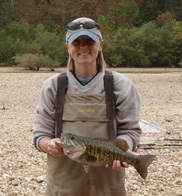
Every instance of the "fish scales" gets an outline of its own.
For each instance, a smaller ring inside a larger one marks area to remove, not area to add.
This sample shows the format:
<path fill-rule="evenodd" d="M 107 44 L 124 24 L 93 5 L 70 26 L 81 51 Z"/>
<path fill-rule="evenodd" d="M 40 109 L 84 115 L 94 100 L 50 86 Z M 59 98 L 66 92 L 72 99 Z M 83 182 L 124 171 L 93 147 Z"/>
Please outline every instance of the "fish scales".
<path fill-rule="evenodd" d="M 127 152 L 127 148 L 126 141 L 118 139 L 113 141 L 106 140 L 104 139 L 94 138 L 90 138 L 76 135 L 68 133 L 63 133 L 59 142 L 56 142 L 56 144 L 62 147 L 64 152 L 67 157 L 84 165 L 85 166 L 104 166 L 107 164 L 112 165 L 114 160 L 120 160 L 122 165 L 123 161 L 130 165 L 134 166 L 134 167 L 144 180 L 147 176 L 147 169 L 148 167 L 152 162 L 155 158 L 155 155 L 138 155 L 132 154 Z"/>
<path fill-rule="evenodd" d="M 108 144 L 104 140 L 100 142 L 101 141 L 95 140 L 91 142 L 89 140 L 85 140 L 84 142 L 83 140 L 84 145 L 86 146 L 87 152 L 88 153 L 93 156 L 97 157 L 97 159 L 101 161 L 101 162 L 107 164 L 105 163 L 109 163 L 112 164 L 113 160 L 121 160 L 122 156 L 119 153 L 119 151 L 114 150 L 115 146 L 112 146 L 114 147 L 113 150 L 111 146 L 106 145 Z M 100 163 L 97 164 L 100 165 Z"/>
<path fill-rule="evenodd" d="M 102 155 L 101 153 L 101 148 L 97 146 L 97 144 L 88 142 L 84 142 L 84 144 L 86 147 L 86 151 L 88 154 L 103 160 L 104 162 L 103 158 L 106 156 L 104 156 L 105 152 L 103 151 Z M 100 156 L 102 156 L 103 153 L 103 157 Z"/>
<path fill-rule="evenodd" d="M 123 152 L 117 147 L 113 145 L 108 145 L 108 142 L 103 140 L 104 141 L 95 140 L 91 143 L 86 140 L 85 142 L 84 140 L 84 146 L 85 144 L 88 149 L 91 148 L 92 150 L 90 151 L 88 150 L 88 153 L 93 156 L 97 157 L 97 159 L 101 160 L 103 164 L 104 163 L 112 164 L 113 160 L 119 160 L 123 162 L 124 161 L 128 159 L 129 157 L 131 162 L 135 163 L 135 161 L 136 161 L 132 155 L 130 157 L 130 154 L 126 156 L 126 159 L 125 158 L 123 155 L 124 155 L 124 152 Z"/>

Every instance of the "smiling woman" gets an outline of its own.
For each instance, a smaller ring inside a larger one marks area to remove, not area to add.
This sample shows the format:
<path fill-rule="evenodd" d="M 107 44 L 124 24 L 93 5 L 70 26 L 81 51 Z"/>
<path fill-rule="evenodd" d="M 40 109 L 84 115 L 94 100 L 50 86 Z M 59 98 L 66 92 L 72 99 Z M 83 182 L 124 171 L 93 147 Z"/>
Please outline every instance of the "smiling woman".
<path fill-rule="evenodd" d="M 72 22 L 67 25 L 67 29 L 68 29 L 66 36 L 67 48 L 69 55 L 68 65 L 68 69 L 71 71 L 77 72 L 77 76 L 84 78 L 85 77 L 93 77 L 96 73 L 96 71 L 101 71 L 105 65 L 105 62 L 103 57 L 102 50 L 103 42 L 101 33 L 98 28 L 99 28 L 97 24 L 92 19 L 86 18 L 78 18 Z M 77 69 L 82 69 L 81 66 L 84 66 L 82 71 Z M 87 73 L 85 72 L 87 69 Z"/>
<path fill-rule="evenodd" d="M 114 196 L 126 196 L 125 185 L 125 164 L 119 160 L 115 160 L 111 161 L 110 166 L 100 166 L 91 168 L 86 176 L 83 170 L 82 165 L 74 160 L 69 159 L 64 155 L 68 152 L 63 150 L 58 144 L 61 138 L 56 138 L 59 125 L 61 124 L 63 133 L 70 133 L 81 136 L 89 137 L 97 137 L 111 140 L 110 135 L 116 137 L 125 141 L 129 152 L 136 149 L 139 140 L 139 136 L 141 132 L 139 124 L 139 113 L 140 103 L 139 96 L 132 82 L 123 75 L 115 72 L 111 74 L 114 86 L 114 93 L 115 103 L 112 121 L 112 131 L 109 127 L 111 121 L 108 116 L 106 100 L 105 84 L 109 82 L 105 80 L 105 63 L 102 52 L 103 42 L 102 35 L 96 22 L 89 18 L 78 18 L 67 25 L 66 41 L 66 45 L 69 57 L 67 66 L 68 70 L 65 75 L 67 76 L 67 84 L 66 93 L 64 97 L 63 110 L 63 115 L 59 117 L 57 114 L 60 97 L 58 96 L 61 88 L 65 89 L 64 83 L 58 81 L 63 74 L 56 75 L 46 80 L 42 88 L 40 101 L 37 107 L 37 113 L 35 123 L 33 130 L 34 136 L 34 142 L 37 149 L 48 154 L 47 159 L 47 185 L 46 196 L 61 196 L 65 195 L 74 196 Z"/>
<path fill-rule="evenodd" d="M 83 78 L 93 77 L 97 72 L 96 66 L 97 66 L 96 60 L 98 55 L 102 48 L 102 41 L 100 40 L 96 42 L 91 38 L 86 35 L 81 35 L 72 42 L 73 43 L 67 44 L 67 49 L 70 56 L 70 58 L 74 60 L 75 75 L 76 75 Z M 87 70 L 87 74 L 86 72 Z"/>

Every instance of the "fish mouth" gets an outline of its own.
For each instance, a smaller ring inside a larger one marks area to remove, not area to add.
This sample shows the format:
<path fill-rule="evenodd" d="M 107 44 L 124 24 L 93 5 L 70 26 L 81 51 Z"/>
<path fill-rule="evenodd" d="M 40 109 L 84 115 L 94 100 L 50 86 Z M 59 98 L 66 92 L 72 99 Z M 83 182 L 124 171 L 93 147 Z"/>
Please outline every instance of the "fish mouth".
<path fill-rule="evenodd" d="M 74 156 L 76 153 L 75 151 L 68 149 L 65 148 L 63 149 L 64 153 L 65 154 L 70 157 Z"/>

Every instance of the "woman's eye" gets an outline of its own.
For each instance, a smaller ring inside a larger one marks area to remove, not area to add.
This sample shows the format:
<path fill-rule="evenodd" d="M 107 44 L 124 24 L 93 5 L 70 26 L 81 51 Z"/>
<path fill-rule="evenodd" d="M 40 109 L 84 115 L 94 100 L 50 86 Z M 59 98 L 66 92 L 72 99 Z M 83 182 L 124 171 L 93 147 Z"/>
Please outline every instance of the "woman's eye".
<path fill-rule="evenodd" d="M 94 42 L 94 40 L 90 39 L 89 39 L 85 42 L 89 45 L 92 45 Z"/>
<path fill-rule="evenodd" d="M 78 39 L 76 39 L 71 43 L 75 46 L 79 46 L 82 45 L 82 46 L 86 45 L 91 46 L 93 45 L 95 41 L 93 39 L 89 38 L 87 39 L 82 40 Z"/>
<path fill-rule="evenodd" d="M 80 41 L 76 39 L 76 40 L 73 41 L 73 45 L 77 46 L 78 45 L 80 44 Z"/>

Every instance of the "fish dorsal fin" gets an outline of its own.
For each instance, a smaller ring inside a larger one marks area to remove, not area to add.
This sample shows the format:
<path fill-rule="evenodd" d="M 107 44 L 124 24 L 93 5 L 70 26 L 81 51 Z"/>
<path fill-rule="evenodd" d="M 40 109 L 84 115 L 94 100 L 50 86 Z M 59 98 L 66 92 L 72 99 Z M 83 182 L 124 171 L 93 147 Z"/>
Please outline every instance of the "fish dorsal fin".
<path fill-rule="evenodd" d="M 127 151 L 129 147 L 128 146 L 127 142 L 125 140 L 121 139 L 115 139 L 111 141 L 112 143 L 124 151 Z"/>
<path fill-rule="evenodd" d="M 94 137 L 95 140 L 105 141 L 109 141 L 109 139 L 97 137 Z"/>

